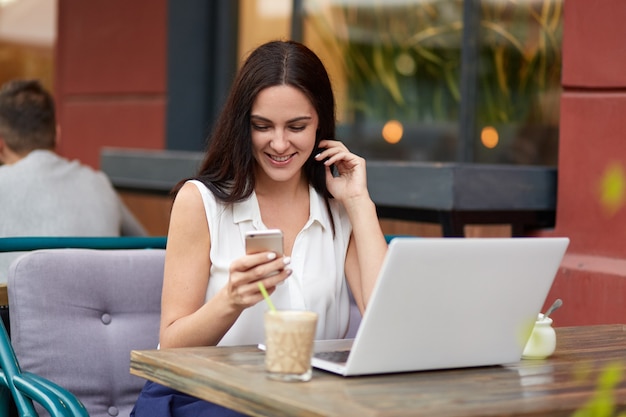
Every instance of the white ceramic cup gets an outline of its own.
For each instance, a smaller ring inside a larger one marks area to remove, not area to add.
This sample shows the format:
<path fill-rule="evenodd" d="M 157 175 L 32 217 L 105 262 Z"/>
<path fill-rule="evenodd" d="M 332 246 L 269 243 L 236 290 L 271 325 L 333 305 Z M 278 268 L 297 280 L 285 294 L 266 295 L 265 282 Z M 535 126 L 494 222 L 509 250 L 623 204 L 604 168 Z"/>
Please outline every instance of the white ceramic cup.
<path fill-rule="evenodd" d="M 552 325 L 553 321 L 550 317 L 544 318 L 543 314 L 539 314 L 532 331 L 531 335 L 524 348 L 522 358 L 527 359 L 544 359 L 553 354 L 556 348 L 556 333 Z"/>

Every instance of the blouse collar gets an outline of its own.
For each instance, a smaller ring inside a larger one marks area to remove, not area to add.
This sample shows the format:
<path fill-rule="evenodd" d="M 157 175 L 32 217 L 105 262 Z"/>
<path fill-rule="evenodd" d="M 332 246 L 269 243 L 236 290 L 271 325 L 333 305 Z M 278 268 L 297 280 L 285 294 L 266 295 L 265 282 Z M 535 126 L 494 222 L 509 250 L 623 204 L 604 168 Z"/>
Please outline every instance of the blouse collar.
<path fill-rule="evenodd" d="M 251 221 L 257 230 L 268 228 L 262 223 L 258 201 L 254 191 L 249 198 L 243 201 L 234 203 L 232 208 L 233 212 L 233 219 L 235 223 Z M 305 228 L 316 222 L 320 224 L 325 229 L 330 228 L 330 221 L 329 216 L 324 199 L 319 194 L 313 187 L 309 185 L 310 215 Z"/>

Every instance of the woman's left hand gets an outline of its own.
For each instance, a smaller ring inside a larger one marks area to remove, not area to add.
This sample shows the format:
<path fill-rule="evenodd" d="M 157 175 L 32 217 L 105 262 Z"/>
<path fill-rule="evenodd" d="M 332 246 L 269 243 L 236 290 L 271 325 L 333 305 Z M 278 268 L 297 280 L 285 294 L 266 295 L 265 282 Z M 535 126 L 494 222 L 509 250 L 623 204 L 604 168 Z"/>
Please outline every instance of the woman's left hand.
<path fill-rule="evenodd" d="M 326 167 L 326 181 L 329 192 L 338 200 L 344 203 L 351 199 L 365 196 L 369 198 L 367 189 L 366 170 L 366 164 L 365 159 L 350 152 L 342 142 L 334 140 L 321 140 L 318 146 L 323 149 L 314 159 L 323 162 Z M 335 165 L 338 175 L 334 177 L 331 169 L 331 165 Z"/>

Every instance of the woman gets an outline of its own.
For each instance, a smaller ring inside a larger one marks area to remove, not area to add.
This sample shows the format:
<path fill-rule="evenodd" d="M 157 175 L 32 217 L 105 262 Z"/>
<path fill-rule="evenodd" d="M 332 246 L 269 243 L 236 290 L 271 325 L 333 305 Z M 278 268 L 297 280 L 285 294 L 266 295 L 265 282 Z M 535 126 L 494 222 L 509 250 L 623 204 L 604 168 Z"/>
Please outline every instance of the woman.
<path fill-rule="evenodd" d="M 341 142 L 335 140 L 335 104 L 331 86 L 326 70 L 317 56 L 302 44 L 290 41 L 274 41 L 263 45 L 251 53 L 238 74 L 209 142 L 207 153 L 197 177 L 184 183 L 177 194 L 172 208 L 165 264 L 160 335 L 160 347 L 177 347 L 250 344 L 263 342 L 263 313 L 267 309 L 257 283 L 263 282 L 278 309 L 305 309 L 319 314 L 316 339 L 342 338 L 347 331 L 349 313 L 348 284 L 362 313 L 365 309 L 387 248 L 377 217 L 375 206 L 367 192 L 365 160 L 351 153 Z M 229 410 L 187 396 L 148 382 L 135 407 L 134 416 L 239 415 Z M 284 234 L 284 257 L 268 252 L 245 255 L 244 236 L 248 230 L 278 228 Z"/>

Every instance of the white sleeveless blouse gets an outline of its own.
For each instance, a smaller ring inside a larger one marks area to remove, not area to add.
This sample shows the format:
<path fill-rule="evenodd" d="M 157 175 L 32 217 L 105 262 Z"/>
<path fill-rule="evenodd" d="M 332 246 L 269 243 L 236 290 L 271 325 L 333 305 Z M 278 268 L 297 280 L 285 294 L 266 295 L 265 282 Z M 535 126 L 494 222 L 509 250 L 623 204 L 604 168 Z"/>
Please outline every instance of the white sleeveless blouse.
<path fill-rule="evenodd" d="M 310 186 L 310 218 L 297 236 L 292 250 L 290 267 L 294 273 L 270 296 L 277 309 L 309 310 L 318 313 L 317 339 L 335 339 L 344 337 L 348 329 L 349 309 L 348 291 L 344 271 L 345 259 L 351 231 L 351 223 L 341 203 L 331 199 L 330 205 L 335 227 L 335 236 L 323 198 Z M 216 199 L 211 191 L 199 181 L 190 180 L 199 189 L 203 200 L 211 237 L 210 261 L 211 267 L 206 300 L 211 298 L 228 283 L 230 263 L 245 254 L 244 236 L 247 231 L 268 229 L 262 222 L 258 202 L 254 193 L 245 201 L 228 205 Z M 268 307 L 264 301 L 244 311 L 220 342 L 219 346 L 255 344 L 264 342 L 263 316 Z"/>

